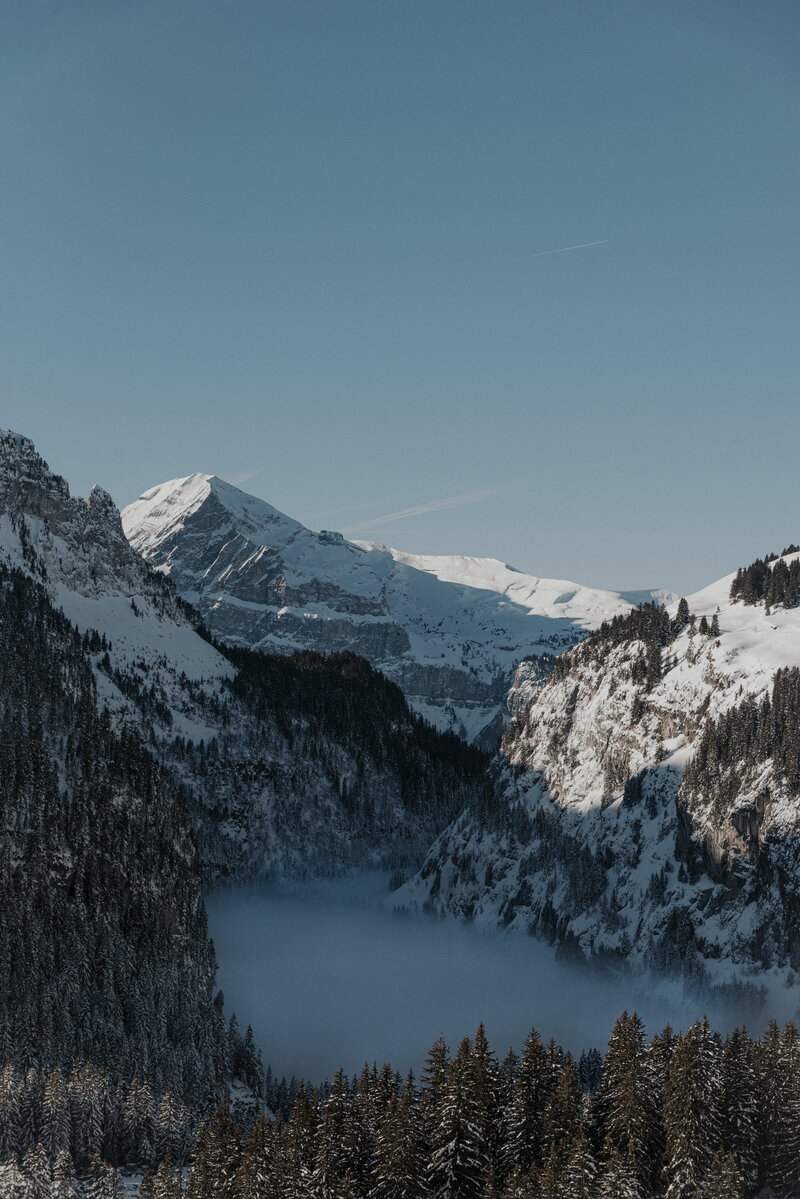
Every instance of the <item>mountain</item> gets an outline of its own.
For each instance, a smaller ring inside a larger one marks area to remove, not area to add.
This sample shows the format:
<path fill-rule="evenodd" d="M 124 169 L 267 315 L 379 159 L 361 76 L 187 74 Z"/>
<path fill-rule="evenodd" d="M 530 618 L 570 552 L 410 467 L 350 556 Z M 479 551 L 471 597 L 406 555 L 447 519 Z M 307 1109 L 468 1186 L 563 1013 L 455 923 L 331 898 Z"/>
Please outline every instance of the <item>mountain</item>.
<path fill-rule="evenodd" d="M 438 733 L 409 710 L 399 689 L 352 653 L 275 655 L 213 646 L 167 578 L 151 569 L 125 539 L 118 511 L 106 492 L 94 487 L 87 501 L 74 497 L 25 437 L 0 431 L 0 965 L 0 1160 L 41 1142 L 52 1159 L 67 1149 L 82 1170 L 96 1154 L 141 1170 L 168 1151 L 184 1160 L 197 1125 L 234 1077 L 258 1093 L 265 1080 L 253 1039 L 225 1023 L 221 993 L 215 993 L 215 957 L 208 935 L 202 889 L 219 879 L 333 873 L 367 865 L 408 871 L 436 835 L 484 784 L 486 756 L 452 735 Z"/>
<path fill-rule="evenodd" d="M 447 913 L 492 926 L 512 927 L 540 934 L 583 956 L 679 971 L 716 983 L 776 978 L 793 984 L 800 961 L 800 607 L 800 556 L 793 548 L 781 558 L 759 562 L 664 610 L 648 605 L 610 621 L 560 658 L 550 678 L 531 690 L 527 663 L 520 668 L 511 701 L 516 713 L 493 767 L 494 785 L 490 801 L 471 805 L 437 841 L 419 873 L 392 897 L 392 903 Z"/>
<path fill-rule="evenodd" d="M 617 593 L 526 575 L 494 559 L 413 555 L 370 542 L 348 541 L 338 532 L 313 532 L 260 499 L 248 495 L 213 475 L 196 474 L 151 488 L 121 513 L 126 536 L 148 562 L 171 578 L 181 596 L 196 607 L 215 638 L 228 644 L 285 653 L 306 648 L 324 652 L 348 650 L 364 657 L 400 686 L 412 707 L 439 728 L 453 730 L 466 739 L 489 748 L 497 744 L 507 718 L 505 701 L 516 667 L 524 657 L 538 657 L 544 673 L 555 655 L 578 642 L 588 631 L 643 600 L 672 598 L 663 592 Z"/>
<path fill-rule="evenodd" d="M 90 654 L 97 703 L 117 728 L 136 727 L 159 760 L 184 787 L 207 875 L 274 876 L 336 873 L 356 865 L 410 866 L 481 782 L 485 758 L 453 737 L 436 733 L 409 711 L 400 691 L 359 658 L 344 651 L 325 658 L 312 652 L 271 657 L 244 649 L 221 651 L 196 629 L 197 615 L 177 596 L 173 584 L 132 549 L 123 532 L 119 513 L 107 492 L 94 487 L 87 502 L 71 496 L 65 480 L 51 472 L 28 439 L 5 432 L 0 435 L 0 560 L 31 575 L 79 632 L 104 642 Z"/>
<path fill-rule="evenodd" d="M 105 595 L 116 637 L 121 625 L 114 605 L 134 586 L 140 606 L 152 609 L 154 621 L 194 637 L 169 592 L 129 550 L 107 494 L 95 490 L 87 503 L 72 499 L 63 480 L 49 472 L 28 440 L 0 433 L 0 828 L 0 1044 L 2 1059 L 33 1075 L 20 1094 L 20 1124 L 3 1125 L 3 1151 L 23 1153 L 49 1123 L 42 1105 L 43 1086 L 61 1114 L 69 1102 L 75 1109 L 75 1161 L 83 1164 L 102 1146 L 115 1156 L 130 1078 L 146 1076 L 150 1104 L 166 1089 L 202 1108 L 221 1092 L 229 1067 L 229 1037 L 213 992 L 215 965 L 201 895 L 201 871 L 181 783 L 155 756 L 143 721 L 117 721 L 100 696 L 98 662 L 111 651 L 105 634 L 80 630 L 61 610 L 71 596 L 75 608 L 95 611 Z M 78 1088 L 109 1121 L 84 1121 Z M 2 1075 L 5 1098 L 16 1086 L 11 1067 Z M 49 1131 L 60 1149 L 71 1125 Z M 64 1078 L 74 1071 L 75 1094 L 66 1095 Z M 74 1063 L 91 1058 L 95 1067 L 84 1070 Z M 190 1118 L 171 1112 L 185 1126 Z"/>

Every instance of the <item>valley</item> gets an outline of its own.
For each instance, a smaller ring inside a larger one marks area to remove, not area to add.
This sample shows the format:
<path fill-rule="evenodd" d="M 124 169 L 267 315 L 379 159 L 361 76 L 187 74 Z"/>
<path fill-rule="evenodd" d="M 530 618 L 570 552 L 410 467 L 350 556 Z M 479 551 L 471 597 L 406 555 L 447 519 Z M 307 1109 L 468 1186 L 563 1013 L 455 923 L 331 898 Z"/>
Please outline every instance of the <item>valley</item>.
<path fill-rule="evenodd" d="M 365 1063 L 388 1061 L 404 1076 L 410 1068 L 419 1076 L 428 1047 L 442 1034 L 452 1049 L 483 1020 L 490 1040 L 502 1057 L 509 1045 L 519 1053 L 532 1026 L 578 1057 L 593 1047 L 602 1051 L 615 1020 L 622 1010 L 636 1010 L 653 1036 L 665 1027 L 686 1028 L 704 1011 L 714 1027 L 725 1033 L 741 1022 L 760 1028 L 768 1013 L 782 1022 L 797 1015 L 798 996 L 784 990 L 765 1003 L 745 1003 L 687 982 L 570 962 L 541 940 L 509 933 L 499 935 L 435 917 L 394 915 L 385 874 L 363 874 L 335 880 L 238 886 L 210 891 L 205 900 L 218 963 L 218 983 L 243 1026 L 251 1024 L 263 1057 L 276 1075 L 303 1077 L 314 1084 L 332 1078 L 339 1066 L 354 1077 Z"/>

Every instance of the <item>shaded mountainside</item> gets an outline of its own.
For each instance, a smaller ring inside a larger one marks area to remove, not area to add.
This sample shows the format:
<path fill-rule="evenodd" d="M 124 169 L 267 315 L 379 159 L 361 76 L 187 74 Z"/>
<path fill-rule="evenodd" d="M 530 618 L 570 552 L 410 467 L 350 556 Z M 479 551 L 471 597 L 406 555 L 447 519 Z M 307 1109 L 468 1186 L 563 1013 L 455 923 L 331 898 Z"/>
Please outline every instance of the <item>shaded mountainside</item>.
<path fill-rule="evenodd" d="M 237 671 L 208 702 L 201 690 L 196 693 L 201 708 L 221 731 L 200 745 L 178 738 L 164 751 L 180 775 L 191 782 L 199 844 L 211 878 L 336 874 L 352 867 L 368 865 L 404 872 L 421 861 L 434 836 L 486 785 L 487 756 L 452 734 L 441 734 L 410 711 L 401 692 L 363 659 L 346 652 L 322 655 L 308 651 L 284 656 L 220 647 Z"/>
<path fill-rule="evenodd" d="M 180 1157 L 198 1120 L 234 1076 L 258 1090 L 264 1081 L 255 1045 L 223 1020 L 221 995 L 213 995 L 215 961 L 207 935 L 201 881 L 208 878 L 339 872 L 366 863 L 407 869 L 482 782 L 486 758 L 452 735 L 443 736 L 410 712 L 399 689 L 354 655 L 267 657 L 251 650 L 217 650 L 172 586 L 130 548 L 111 500 L 94 490 L 90 504 L 74 498 L 24 438 L 4 433 L 0 448 L 0 675 L 0 1062 L 12 1061 L 1 1084 L 30 1115 L 17 1127 L 0 1127 L 0 1151 L 22 1152 L 48 1128 L 47 1101 L 73 1115 L 46 1134 L 53 1155 L 70 1148 L 76 1164 L 100 1150 L 116 1162 L 147 1163 L 172 1138 Z"/>
<path fill-rule="evenodd" d="M 589 629 L 654 593 L 613 593 L 527 575 L 491 558 L 417 556 L 369 542 L 351 542 L 335 531 L 314 532 L 260 500 L 213 476 L 197 474 L 153 487 L 122 512 L 126 534 L 145 559 L 172 579 L 181 595 L 198 608 L 207 627 L 220 642 L 282 653 L 305 649 L 328 653 L 346 650 L 363 656 L 399 685 L 413 707 L 439 728 L 450 729 L 486 748 L 496 748 L 507 719 L 505 700 L 516 667 L 524 656 L 555 654 L 579 641 Z"/>
<path fill-rule="evenodd" d="M 558 660 L 551 676 L 514 718 L 495 766 L 493 799 L 468 808 L 435 844 L 420 873 L 396 894 L 393 901 L 541 934 L 583 955 L 664 967 L 723 984 L 736 977 L 793 979 L 800 960 L 800 811 L 798 807 L 798 730 L 800 726 L 800 616 L 795 608 L 738 602 L 739 573 L 665 611 L 649 605 L 608 623 Z M 792 578 L 794 550 L 781 563 Z"/>
<path fill-rule="evenodd" d="M 132 726 L 185 789 L 208 877 L 278 876 L 333 873 L 364 864 L 406 869 L 414 864 L 479 783 L 484 764 L 482 755 L 431 729 L 410 713 L 398 689 L 349 654 L 327 661 L 318 655 L 269 661 L 252 652 L 216 648 L 197 628 L 197 617 L 177 595 L 171 582 L 155 571 L 130 547 L 122 531 L 119 514 L 108 496 L 94 488 L 89 503 L 71 497 L 65 481 L 54 475 L 25 438 L 0 433 L 0 494 L 8 508 L 0 514 L 0 558 L 35 577 L 81 632 L 95 632 L 104 639 L 103 650 L 92 658 L 97 701 L 115 729 Z"/>
<path fill-rule="evenodd" d="M 102 640 L 81 635 L 50 602 L 42 586 L 19 572 L 0 567 L 0 822 L 3 831 L 0 862 L 0 1061 L 13 1059 L 19 1067 L 70 1066 L 74 1058 L 92 1058 L 106 1065 L 114 1082 L 144 1072 L 158 1089 L 165 1084 L 202 1105 L 218 1095 L 229 1071 L 227 1032 L 212 994 L 215 968 L 201 895 L 200 865 L 191 835 L 184 793 L 148 750 L 136 728 L 115 731 L 96 703 L 92 655 L 102 650 Z"/>

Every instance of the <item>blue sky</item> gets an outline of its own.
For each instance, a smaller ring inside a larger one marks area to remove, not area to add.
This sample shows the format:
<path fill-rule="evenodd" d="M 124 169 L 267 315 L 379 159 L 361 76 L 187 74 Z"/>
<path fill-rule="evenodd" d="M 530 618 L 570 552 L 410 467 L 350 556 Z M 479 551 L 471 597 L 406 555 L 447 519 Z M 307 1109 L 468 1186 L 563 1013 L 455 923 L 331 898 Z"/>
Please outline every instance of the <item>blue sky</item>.
<path fill-rule="evenodd" d="M 26 433 L 79 494 L 100 481 L 122 505 L 156 481 L 197 470 L 216 472 L 308 523 L 423 551 L 493 555 L 528 571 L 611 587 L 664 586 L 688 592 L 763 552 L 800 539 L 800 337 L 800 5 L 769 0 L 559 0 L 317 0 L 26 1 L 4 5 L 0 23 L 0 423 Z M 603 243 L 555 254 L 544 252 L 588 242 Z"/>

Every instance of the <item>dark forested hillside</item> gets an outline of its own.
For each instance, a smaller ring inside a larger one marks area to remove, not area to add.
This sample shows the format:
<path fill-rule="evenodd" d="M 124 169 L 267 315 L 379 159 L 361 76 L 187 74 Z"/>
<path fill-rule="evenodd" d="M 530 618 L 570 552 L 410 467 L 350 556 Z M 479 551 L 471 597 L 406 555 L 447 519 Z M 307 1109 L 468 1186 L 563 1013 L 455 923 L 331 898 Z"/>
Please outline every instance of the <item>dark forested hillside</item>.
<path fill-rule="evenodd" d="M 411 711 L 400 688 L 362 658 L 346 650 L 326 655 L 304 650 L 287 656 L 219 646 L 220 651 L 238 668 L 230 686 L 260 722 L 272 720 L 282 732 L 293 739 L 305 729 L 314 729 L 317 754 L 330 739 L 354 746 L 361 760 L 394 773 L 403 807 L 443 825 L 457 813 L 471 790 L 480 788 L 489 756 L 450 732 L 441 733 Z"/>
<path fill-rule="evenodd" d="M 203 745 L 175 737 L 164 741 L 163 752 L 193 792 L 192 814 L 208 879 L 335 873 L 364 864 L 407 872 L 420 862 L 430 844 L 459 811 L 486 787 L 487 755 L 451 734 L 438 732 L 410 710 L 400 689 L 363 659 L 347 651 L 325 655 L 310 651 L 281 655 L 219 645 L 218 649 L 237 669 L 217 693 L 185 684 L 204 717 L 219 733 Z M 145 716 L 152 712 L 152 699 L 145 688 L 137 699 Z"/>
<path fill-rule="evenodd" d="M 202 1105 L 218 1094 L 227 1074 L 227 1037 L 220 1011 L 213 1001 L 214 962 L 206 931 L 198 858 L 188 825 L 184 795 L 132 728 L 112 729 L 108 716 L 97 709 L 90 653 L 104 650 L 100 637 L 81 636 L 51 604 L 41 586 L 19 573 L 0 568 L 0 823 L 0 1060 L 13 1060 L 18 1070 L 58 1066 L 69 1071 L 75 1059 L 90 1057 L 106 1066 L 113 1083 L 146 1073 L 153 1087 L 168 1086 Z"/>

